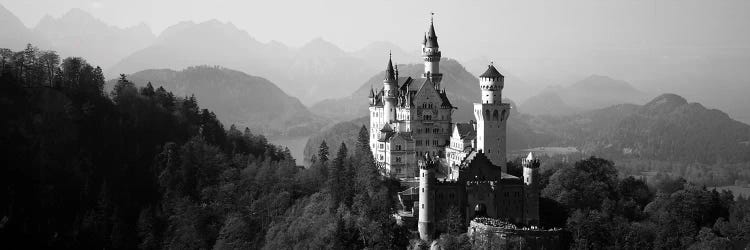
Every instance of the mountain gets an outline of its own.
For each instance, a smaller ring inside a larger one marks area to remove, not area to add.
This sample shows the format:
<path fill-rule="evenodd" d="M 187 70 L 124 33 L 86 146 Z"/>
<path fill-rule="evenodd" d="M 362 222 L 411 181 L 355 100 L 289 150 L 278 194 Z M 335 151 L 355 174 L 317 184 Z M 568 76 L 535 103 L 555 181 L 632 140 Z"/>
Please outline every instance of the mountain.
<path fill-rule="evenodd" d="M 0 48 L 7 48 L 15 51 L 22 50 L 29 43 L 42 48 L 49 48 L 49 43 L 44 38 L 36 34 L 30 30 L 11 12 L 1 5 L 0 6 L 0 32 Z"/>
<path fill-rule="evenodd" d="M 604 76 L 593 75 L 567 86 L 563 87 L 550 87 L 542 91 L 537 95 L 529 98 L 523 102 L 520 106 L 526 114 L 538 114 L 567 115 L 582 111 L 602 108 L 617 104 L 626 103 L 639 103 L 647 100 L 647 95 L 629 84 L 629 83 Z"/>
<path fill-rule="evenodd" d="M 199 101 L 199 105 L 214 111 L 221 122 L 226 125 L 234 124 L 240 127 L 249 127 L 255 132 L 270 136 L 275 135 L 305 135 L 319 130 L 326 122 L 309 112 L 303 104 L 297 99 L 288 95 L 271 82 L 263 78 L 249 75 L 238 71 L 219 67 L 197 66 L 178 71 L 167 69 L 143 70 L 130 75 L 127 77 L 138 86 L 145 86 L 148 81 L 156 88 L 161 86 L 179 96 L 188 96 L 194 94 Z"/>
<path fill-rule="evenodd" d="M 164 68 L 179 69 L 194 65 L 218 65 L 265 77 L 276 84 L 286 92 L 301 99 L 304 103 L 312 103 L 327 98 L 343 96 L 354 90 L 352 84 L 373 74 L 377 71 L 368 67 L 365 61 L 349 54 L 323 39 L 315 39 L 299 48 L 290 48 L 278 42 L 261 43 L 244 31 L 229 23 L 224 23 L 214 20 L 200 23 L 184 22 L 171 26 L 159 35 L 153 44 L 126 57 L 107 70 L 108 75 L 125 74 L 152 68 Z"/>
<path fill-rule="evenodd" d="M 612 159 L 630 157 L 670 161 L 711 163 L 722 162 L 750 162 L 750 126 L 730 118 L 727 114 L 719 110 L 706 108 L 699 103 L 690 103 L 682 97 L 674 94 L 662 94 L 644 105 L 626 104 L 616 105 L 579 114 L 559 117 L 547 116 L 538 117 L 531 125 L 537 130 L 558 137 L 554 145 L 575 146 L 585 152 L 603 155 Z"/>
<path fill-rule="evenodd" d="M 466 120 L 474 118 L 472 112 L 473 108 L 472 103 L 478 100 L 480 96 L 480 92 L 478 80 L 475 76 L 467 71 L 458 61 L 451 59 L 442 59 L 440 67 L 443 78 L 441 85 L 447 92 L 452 104 L 459 108 L 454 113 L 454 119 Z M 381 71 L 370 78 L 348 97 L 333 99 L 327 99 L 319 102 L 311 106 L 310 110 L 315 113 L 324 117 L 339 121 L 344 121 L 354 119 L 368 113 L 368 95 L 371 87 L 377 90 L 382 88 L 382 79 L 384 79 L 385 71 Z M 410 76 L 414 78 L 420 78 L 424 70 L 423 64 L 398 64 L 399 77 L 405 77 Z M 386 62 L 384 62 L 381 68 L 385 68 Z"/>
<path fill-rule="evenodd" d="M 152 43 L 155 38 L 149 27 L 143 24 L 127 28 L 120 28 L 108 25 L 83 10 L 74 8 L 58 18 L 54 18 L 48 15 L 44 16 L 33 30 L 50 42 L 53 47 L 63 56 L 76 56 L 83 57 L 105 68 L 110 66 L 120 59 Z"/>

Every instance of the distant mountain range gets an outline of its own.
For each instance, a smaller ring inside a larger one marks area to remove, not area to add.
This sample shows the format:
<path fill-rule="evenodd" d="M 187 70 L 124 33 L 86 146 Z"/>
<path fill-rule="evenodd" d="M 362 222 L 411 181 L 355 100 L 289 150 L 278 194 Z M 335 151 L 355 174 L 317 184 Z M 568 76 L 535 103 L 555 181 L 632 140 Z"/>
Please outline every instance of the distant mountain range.
<path fill-rule="evenodd" d="M 1 5 L 0 6 L 0 32 L 0 48 L 7 48 L 17 52 L 22 49 L 29 43 L 31 43 L 43 47 L 49 47 L 49 43 L 41 36 L 28 29 L 21 21 L 21 20 L 8 10 Z"/>
<path fill-rule="evenodd" d="M 106 71 L 111 75 L 122 73 L 128 74 L 140 70 L 154 68 L 167 68 L 178 69 L 193 65 L 219 65 L 236 69 L 254 75 L 264 76 L 275 83 L 286 92 L 309 104 L 327 98 L 344 96 L 356 88 L 352 83 L 360 82 L 378 71 L 373 67 L 372 61 L 387 61 L 387 50 L 382 50 L 378 56 L 373 58 L 364 58 L 375 55 L 377 49 L 388 48 L 399 53 L 407 54 L 389 43 L 378 43 L 359 51 L 351 53 L 342 50 L 335 45 L 320 38 L 315 39 L 299 48 L 292 48 L 278 42 L 261 43 L 244 31 L 240 30 L 232 24 L 212 20 L 200 23 L 183 22 L 168 28 L 157 38 L 155 43 L 126 57 Z"/>
<path fill-rule="evenodd" d="M 719 110 L 706 108 L 698 103 L 690 103 L 680 96 L 673 94 L 662 94 L 644 105 L 622 104 L 574 115 L 558 117 L 546 116 L 538 117 L 528 124 L 534 129 L 556 137 L 552 145 L 561 146 L 575 146 L 585 152 L 603 155 L 614 159 L 622 157 L 634 157 L 659 160 L 708 163 L 725 162 L 750 162 L 750 126 L 730 118 L 727 114 Z"/>
<path fill-rule="evenodd" d="M 647 94 L 635 88 L 626 82 L 617 80 L 604 76 L 592 75 L 571 85 L 563 87 L 550 87 L 542 91 L 537 95 L 531 97 L 526 100 L 520 105 L 520 109 L 525 113 L 538 115 L 540 114 L 563 115 L 571 114 L 582 111 L 602 108 L 617 104 L 626 103 L 640 103 L 645 101 L 649 98 Z"/>
<path fill-rule="evenodd" d="M 84 11 L 79 9 L 73 9 L 58 18 L 54 18 L 48 15 L 44 16 L 33 31 L 48 41 L 52 47 L 64 56 L 80 56 L 105 68 L 110 67 L 121 58 L 131 54 L 137 50 L 141 49 L 152 43 L 155 37 L 149 27 L 143 24 L 127 28 L 121 28 L 108 25 Z"/>
<path fill-rule="evenodd" d="M 294 136 L 311 134 L 317 131 L 328 122 L 310 113 L 304 105 L 297 99 L 288 95 L 271 82 L 263 78 L 249 75 L 238 71 L 220 67 L 206 66 L 197 66 L 178 71 L 164 69 L 139 71 L 127 77 L 138 86 L 144 86 L 150 81 L 155 88 L 161 86 L 179 96 L 189 96 L 194 94 L 198 100 L 201 107 L 214 111 L 221 122 L 227 126 L 234 124 L 241 128 L 248 127 L 267 136 L 282 135 Z"/>
<path fill-rule="evenodd" d="M 545 115 L 538 116 L 520 113 L 514 110 L 509 119 L 508 130 L 508 150 L 517 150 L 536 147 L 553 146 L 575 147 L 587 154 L 603 156 L 609 159 L 637 158 L 681 162 L 697 162 L 709 164 L 724 162 L 729 163 L 750 162 L 750 126 L 730 118 L 727 114 L 719 110 L 706 108 L 698 103 L 691 103 L 676 94 L 662 94 L 644 105 L 630 104 L 619 104 L 600 109 L 582 112 L 577 114 L 553 116 Z M 323 137 L 329 145 L 337 145 L 343 142 L 351 143 L 351 141 L 335 135 L 355 133 L 361 125 L 368 125 L 367 117 L 351 121 L 342 122 L 311 137 L 305 150 L 305 158 L 309 159 L 308 152 L 314 152 Z"/>
<path fill-rule="evenodd" d="M 75 56 L 85 58 L 93 64 L 106 68 L 118 60 L 151 43 L 155 37 L 148 27 L 143 24 L 125 29 L 111 26 L 95 18 L 85 11 L 78 9 L 72 9 L 59 18 L 54 18 L 48 15 L 43 18 L 35 28 L 29 29 L 12 13 L 0 5 L 0 48 L 9 48 L 15 50 L 20 50 L 30 43 L 44 50 L 53 50 L 59 53 L 62 57 Z"/>

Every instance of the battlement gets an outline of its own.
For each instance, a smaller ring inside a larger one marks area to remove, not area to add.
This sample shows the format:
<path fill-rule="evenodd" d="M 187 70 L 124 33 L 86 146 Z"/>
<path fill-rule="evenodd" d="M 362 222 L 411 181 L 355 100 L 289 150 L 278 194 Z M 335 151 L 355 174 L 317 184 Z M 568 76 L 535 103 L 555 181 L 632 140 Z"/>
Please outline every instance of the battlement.
<path fill-rule="evenodd" d="M 525 158 L 523 158 L 521 162 L 523 167 L 526 168 L 538 168 L 540 167 L 540 163 L 539 159 L 534 158 L 533 154 L 532 153 L 528 153 L 530 154 Z"/>
<path fill-rule="evenodd" d="M 426 154 L 417 162 L 420 169 L 424 169 L 426 170 L 433 169 L 437 168 L 440 159 L 435 156 L 431 156 L 427 154 Z"/>

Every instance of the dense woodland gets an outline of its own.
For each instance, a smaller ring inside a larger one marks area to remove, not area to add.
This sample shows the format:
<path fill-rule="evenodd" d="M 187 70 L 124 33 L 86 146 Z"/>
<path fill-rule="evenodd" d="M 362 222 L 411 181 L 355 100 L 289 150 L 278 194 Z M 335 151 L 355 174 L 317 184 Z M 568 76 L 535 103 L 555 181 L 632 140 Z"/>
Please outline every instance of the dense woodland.
<path fill-rule="evenodd" d="M 364 127 L 349 144 L 338 144 L 335 148 L 321 142 L 309 168 L 296 167 L 288 149 L 269 144 L 263 135 L 233 126 L 225 128 L 211 111 L 200 108 L 197 98 L 176 96 L 160 87 L 148 86 L 137 88 L 123 74 L 109 94 L 102 90 L 105 80 L 100 69 L 79 58 L 60 59 L 54 52 L 30 47 L 22 51 L 0 50 L 0 184 L 0 240 L 5 245 L 18 245 L 26 248 L 191 249 L 361 249 L 392 249 L 407 248 L 420 243 L 413 232 L 396 224 L 391 215 L 398 207 L 394 194 L 401 189 L 397 181 L 380 177 L 372 160 Z M 578 249 L 631 248 L 635 249 L 722 248 L 747 245 L 750 240 L 750 201 L 742 197 L 736 199 L 731 193 L 712 191 L 679 178 L 666 178 L 653 185 L 619 174 L 614 162 L 592 156 L 572 163 L 545 161 L 540 175 L 542 182 L 541 219 L 545 227 L 565 227 L 569 246 Z M 438 222 L 448 228 L 436 243 L 450 249 L 493 246 L 472 246 L 463 223 L 451 220 Z M 511 169 L 519 172 L 517 161 Z"/>

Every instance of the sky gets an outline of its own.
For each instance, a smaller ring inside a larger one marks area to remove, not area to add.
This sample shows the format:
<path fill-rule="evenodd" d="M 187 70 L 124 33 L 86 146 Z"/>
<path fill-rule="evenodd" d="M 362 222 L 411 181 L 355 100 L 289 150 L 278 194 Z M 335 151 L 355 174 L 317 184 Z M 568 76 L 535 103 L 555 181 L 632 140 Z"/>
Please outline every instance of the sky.
<path fill-rule="evenodd" d="M 179 0 L 0 0 L 1 4 L 12 11 L 29 27 L 35 26 L 44 15 L 60 16 L 72 8 L 79 8 L 110 24 L 122 27 L 145 23 L 157 34 L 169 26 L 185 20 L 202 21 L 213 19 L 232 23 L 262 41 L 276 40 L 292 46 L 300 46 L 314 38 L 321 37 L 347 50 L 356 50 L 373 41 L 387 40 L 405 48 L 410 48 L 417 44 L 430 16 L 429 12 L 435 12 L 435 19 L 441 43 L 452 48 L 455 57 L 471 58 L 486 55 L 488 49 L 505 56 L 522 56 L 542 50 L 548 55 L 555 50 L 563 50 L 577 47 L 610 49 L 615 48 L 623 49 L 649 47 L 655 48 L 676 46 L 723 47 L 749 46 L 750 33 L 745 30 L 750 22 L 750 1 L 740 0 L 702 1 L 690 0 L 631 0 L 623 1 L 603 0 L 539 1 L 535 0 L 517 1 L 373 1 L 348 0 L 316 1 Z M 550 56 L 563 53 L 559 51 Z"/>
<path fill-rule="evenodd" d="M 297 48 L 316 38 L 322 38 L 348 51 L 354 51 L 376 41 L 389 41 L 408 51 L 417 51 L 432 12 L 443 56 L 458 59 L 465 65 L 482 64 L 492 61 L 531 84 L 546 85 L 565 84 L 593 73 L 627 81 L 643 90 L 656 93 L 677 92 L 697 101 L 710 101 L 702 96 L 707 90 L 717 100 L 721 101 L 722 89 L 732 95 L 749 83 L 750 75 L 738 70 L 750 64 L 750 0 L 535 0 L 513 1 L 506 0 L 446 1 L 391 0 L 377 1 L 345 0 L 315 1 L 274 0 L 270 1 L 224 0 L 0 0 L 1 4 L 15 14 L 29 27 L 34 27 L 44 15 L 61 16 L 72 8 L 80 8 L 109 24 L 124 28 L 145 22 L 156 34 L 181 21 L 201 22 L 212 19 L 231 23 L 263 42 L 275 40 Z M 715 80 L 717 76 L 725 78 L 720 89 L 697 85 L 696 79 Z M 733 106 L 734 101 L 714 102 L 717 107 L 742 109 Z M 685 75 L 689 75 L 688 86 L 679 85 Z M 736 99 L 748 99 L 735 94 Z"/>

